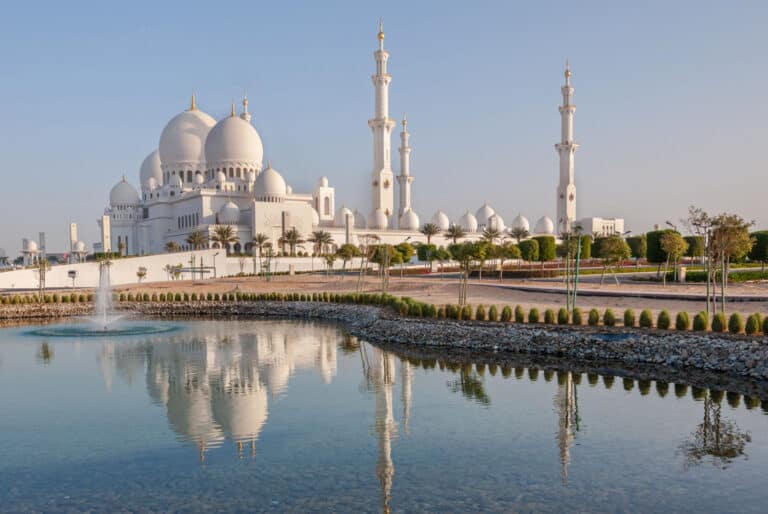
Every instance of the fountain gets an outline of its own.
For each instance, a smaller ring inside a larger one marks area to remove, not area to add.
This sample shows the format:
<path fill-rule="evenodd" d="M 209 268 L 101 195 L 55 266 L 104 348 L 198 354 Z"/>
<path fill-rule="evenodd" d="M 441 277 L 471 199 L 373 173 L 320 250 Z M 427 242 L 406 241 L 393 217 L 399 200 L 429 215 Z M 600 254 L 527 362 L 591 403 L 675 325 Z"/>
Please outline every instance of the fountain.
<path fill-rule="evenodd" d="M 113 336 L 153 334 L 168 332 L 176 330 L 177 326 L 158 323 L 154 324 L 143 321 L 123 321 L 124 316 L 116 315 L 114 310 L 110 274 L 111 260 L 105 259 L 99 262 L 99 283 L 95 295 L 94 302 L 95 312 L 89 323 L 83 323 L 45 327 L 30 331 L 29 334 L 41 336 L 72 337 Z"/>

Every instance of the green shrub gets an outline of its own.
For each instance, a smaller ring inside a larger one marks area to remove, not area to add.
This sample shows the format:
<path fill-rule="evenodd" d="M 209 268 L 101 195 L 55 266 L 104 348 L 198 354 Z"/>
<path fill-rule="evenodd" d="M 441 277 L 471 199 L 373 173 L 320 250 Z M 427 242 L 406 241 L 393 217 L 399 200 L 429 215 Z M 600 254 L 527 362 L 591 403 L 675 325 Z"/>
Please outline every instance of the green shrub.
<path fill-rule="evenodd" d="M 135 297 L 134 297 L 133 293 L 129 293 L 127 297 L 127 301 L 130 302 L 131 302 L 135 301 Z"/>
<path fill-rule="evenodd" d="M 491 305 L 488 312 L 488 320 L 494 322 L 498 321 L 499 317 L 498 310 L 496 306 L 495 305 Z"/>
<path fill-rule="evenodd" d="M 725 316 L 721 313 L 716 313 L 713 317 L 711 326 L 712 332 L 721 333 L 725 332 L 726 326 L 726 321 Z"/>
<path fill-rule="evenodd" d="M 734 313 L 729 317 L 728 328 L 729 332 L 733 334 L 737 334 L 741 333 L 744 329 L 744 322 L 742 316 L 738 313 Z"/>
<path fill-rule="evenodd" d="M 679 331 L 686 331 L 690 329 L 690 320 L 689 316 L 687 312 L 679 312 L 676 317 L 675 325 L 675 329 Z"/>
<path fill-rule="evenodd" d="M 150 295 L 148 293 L 144 293 L 143 296 L 143 301 L 146 302 L 150 301 Z"/>
<path fill-rule="evenodd" d="M 70 299 L 70 297 L 66 295 L 63 295 L 61 299 L 62 303 L 69 303 Z"/>
<path fill-rule="evenodd" d="M 762 333 L 768 335 L 768 316 L 766 316 L 762 321 Z"/>
<path fill-rule="evenodd" d="M 80 303 L 84 303 L 87 301 L 87 297 L 85 294 L 81 293 L 79 296 L 79 301 Z"/>
<path fill-rule="evenodd" d="M 557 316 L 557 323 L 560 325 L 567 325 L 569 322 L 569 315 L 567 309 L 561 307 L 558 311 Z"/>
<path fill-rule="evenodd" d="M 45 295 L 44 298 L 44 303 L 49 304 L 47 303 L 51 303 L 51 296 L 49 295 Z M 4 300 L 6 299 L 4 298 L 3 298 Z M 5 303 L 4 301 L 3 303 Z"/>
<path fill-rule="evenodd" d="M 623 323 L 625 327 L 634 327 L 635 325 L 636 318 L 635 313 L 632 309 L 626 309 L 624 313 L 623 319 Z"/>
<path fill-rule="evenodd" d="M 214 301 L 219 302 L 220 300 L 220 295 L 219 293 L 215 293 L 214 296 Z"/>
<path fill-rule="evenodd" d="M 531 323 L 537 323 L 540 321 L 540 317 L 539 310 L 535 307 L 530 309 L 528 316 L 528 322 Z"/>
<path fill-rule="evenodd" d="M 440 306 L 437 311 L 437 317 L 440 319 L 445 319 L 446 317 L 446 307 L 444 306 Z"/>
<path fill-rule="evenodd" d="M 555 310 L 549 308 L 545 310 L 544 315 L 544 323 L 549 324 L 555 324 L 556 320 Z"/>
<path fill-rule="evenodd" d="M 399 306 L 399 314 L 404 315 L 408 315 L 409 311 L 409 307 L 407 303 L 405 302 L 401 302 Z"/>
<path fill-rule="evenodd" d="M 760 330 L 761 323 L 758 314 L 751 314 L 747 319 L 745 326 L 745 334 L 752 335 L 757 334 Z"/>
<path fill-rule="evenodd" d="M 410 306 L 409 305 L 408 314 L 409 314 L 414 317 L 421 317 L 422 315 L 422 309 L 420 304 L 417 303 Z"/>
<path fill-rule="evenodd" d="M 580 326 L 583 325 L 583 314 L 580 308 L 574 308 L 572 312 L 572 324 Z"/>
<path fill-rule="evenodd" d="M 708 318 L 705 312 L 700 312 L 696 314 L 693 320 L 693 331 L 707 331 L 709 323 L 708 322 Z"/>
<path fill-rule="evenodd" d="M 87 301 L 89 302 L 93 302 L 95 298 L 95 295 L 93 293 L 89 293 L 87 296 Z"/>
<path fill-rule="evenodd" d="M 639 326 L 642 328 L 651 328 L 653 325 L 653 317 L 651 311 L 648 309 L 642 309 L 639 320 Z"/>
<path fill-rule="evenodd" d="M 668 330 L 671 325 L 671 318 L 669 312 L 666 310 L 662 310 L 659 314 L 657 320 L 657 328 L 663 330 Z"/>
<path fill-rule="evenodd" d="M 510 306 L 504 306 L 502 310 L 501 317 L 501 321 L 506 322 L 511 322 L 512 320 L 512 314 L 513 316 L 512 310 Z"/>
<path fill-rule="evenodd" d="M 176 292 L 174 296 L 174 300 L 175 302 L 179 302 L 182 301 L 182 297 L 181 293 Z"/>
<path fill-rule="evenodd" d="M 514 312 L 514 318 L 516 323 L 524 323 L 525 321 L 525 313 L 523 309 L 520 305 L 516 305 Z"/>
<path fill-rule="evenodd" d="M 60 296 L 57 294 L 59 293 L 54 293 L 52 299 L 53 297 L 53 303 L 59 303 L 60 301 Z M 122 298 L 121 301 L 123 301 Z"/>
<path fill-rule="evenodd" d="M 589 311 L 588 318 L 588 325 L 591 326 L 598 326 L 600 317 L 599 312 L 597 309 L 594 308 Z"/>
<path fill-rule="evenodd" d="M 462 307 L 461 312 L 461 319 L 466 320 L 471 320 L 472 318 L 472 310 L 471 305 L 467 304 Z"/>
<path fill-rule="evenodd" d="M 607 326 L 612 327 L 616 325 L 616 317 L 612 310 L 610 308 L 605 310 L 605 312 L 603 316 L 603 322 L 605 326 Z"/>
<path fill-rule="evenodd" d="M 477 308 L 475 314 L 475 319 L 481 321 L 485 321 L 486 319 L 486 311 L 483 305 L 481 303 Z"/>
<path fill-rule="evenodd" d="M 198 296 L 197 293 L 192 293 L 190 297 L 191 301 L 196 301 L 198 300 Z"/>
<path fill-rule="evenodd" d="M 151 300 L 152 302 L 156 302 L 158 301 L 158 297 L 157 293 L 153 293 L 151 296 Z"/>
<path fill-rule="evenodd" d="M 164 293 L 160 293 L 158 297 L 158 301 L 162 302 L 166 302 L 166 294 Z"/>
<path fill-rule="evenodd" d="M 79 299 L 78 295 L 75 293 L 71 293 L 70 296 L 70 302 L 73 303 L 77 303 Z"/>

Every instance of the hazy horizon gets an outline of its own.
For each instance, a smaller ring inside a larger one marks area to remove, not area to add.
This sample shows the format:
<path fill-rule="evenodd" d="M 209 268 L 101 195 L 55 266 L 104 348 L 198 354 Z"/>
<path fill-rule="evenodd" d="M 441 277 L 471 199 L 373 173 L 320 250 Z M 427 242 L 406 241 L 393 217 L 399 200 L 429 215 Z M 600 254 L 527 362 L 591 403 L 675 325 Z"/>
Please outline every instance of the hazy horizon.
<path fill-rule="evenodd" d="M 0 245 L 11 258 L 19 253 L 22 238 L 46 232 L 48 251 L 66 251 L 68 222 L 76 222 L 89 251 L 99 235 L 96 221 L 108 203 L 109 190 L 123 175 L 138 188 L 139 165 L 156 148 L 162 128 L 174 115 L 188 107 L 190 92 L 196 90 L 199 107 L 219 120 L 247 90 L 254 125 L 264 141 L 265 155 L 296 192 L 309 192 L 323 174 L 336 189 L 336 205 L 370 209 L 371 137 L 367 122 L 373 112 L 373 70 L 378 16 L 383 16 L 391 71 L 390 116 L 399 120 L 407 111 L 412 145 L 413 202 L 423 224 L 440 207 L 453 219 L 487 201 L 508 221 L 521 212 L 533 223 L 543 214 L 554 218 L 558 160 L 553 147 L 559 138 L 564 60 L 570 58 L 575 101 L 577 216 L 625 217 L 627 228 L 637 234 L 669 220 L 677 224 L 692 203 L 714 213 L 732 211 L 768 229 L 762 192 L 768 185 L 766 158 L 759 148 L 767 135 L 768 104 L 765 100 L 768 5 L 761 3 L 648 2 L 622 6 L 614 2 L 550 2 L 516 6 L 508 2 L 419 4 L 397 1 L 378 7 L 357 2 L 301 3 L 158 4 L 140 1 L 125 4 L 87 3 L 13 4 L 4 8 L 5 28 L 0 34 L 0 117 L 0 151 L 6 167 Z M 392 137 L 394 171 L 399 170 L 399 136 Z"/>

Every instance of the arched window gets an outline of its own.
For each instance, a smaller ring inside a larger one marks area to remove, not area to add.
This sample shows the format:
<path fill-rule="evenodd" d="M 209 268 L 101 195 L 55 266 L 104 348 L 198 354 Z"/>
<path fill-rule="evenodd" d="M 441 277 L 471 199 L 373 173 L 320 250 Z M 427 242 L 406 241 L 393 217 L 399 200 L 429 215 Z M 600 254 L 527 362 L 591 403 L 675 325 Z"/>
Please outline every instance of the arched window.
<path fill-rule="evenodd" d="M 236 172 L 237 178 L 242 178 L 241 172 L 241 168 L 237 167 L 239 168 L 236 168 Z"/>
<path fill-rule="evenodd" d="M 229 176 L 230 178 L 234 178 L 234 168 L 230 167 L 229 170 Z"/>
<path fill-rule="evenodd" d="M 330 199 L 329 197 L 325 197 L 324 200 L 324 215 L 330 215 Z"/>
<path fill-rule="evenodd" d="M 193 171 L 189 170 L 187 172 L 187 182 L 192 182 L 192 172 Z"/>

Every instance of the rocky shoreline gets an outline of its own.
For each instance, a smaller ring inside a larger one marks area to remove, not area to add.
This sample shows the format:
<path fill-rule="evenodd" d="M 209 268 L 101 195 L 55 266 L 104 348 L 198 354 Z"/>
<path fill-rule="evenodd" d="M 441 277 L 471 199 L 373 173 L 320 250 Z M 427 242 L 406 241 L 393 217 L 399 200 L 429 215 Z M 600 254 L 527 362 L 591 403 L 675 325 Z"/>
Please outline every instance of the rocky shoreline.
<path fill-rule="evenodd" d="M 323 320 L 341 323 L 352 335 L 373 343 L 428 352 L 467 352 L 500 362 L 512 356 L 551 359 L 566 359 L 572 368 L 574 363 L 586 365 L 584 369 L 598 372 L 616 368 L 643 370 L 644 376 L 676 381 L 683 375 L 698 376 L 702 386 L 725 386 L 728 380 L 768 382 L 768 338 L 697 332 L 683 332 L 640 329 L 466 321 L 402 317 L 387 309 L 374 306 L 315 302 L 274 301 L 235 302 L 190 301 L 169 303 L 143 302 L 117 304 L 118 308 L 138 316 L 157 318 L 275 318 Z M 0 314 L 5 322 L 32 321 L 90 314 L 93 308 L 91 304 L 39 304 L 33 305 L 4 306 Z"/>

